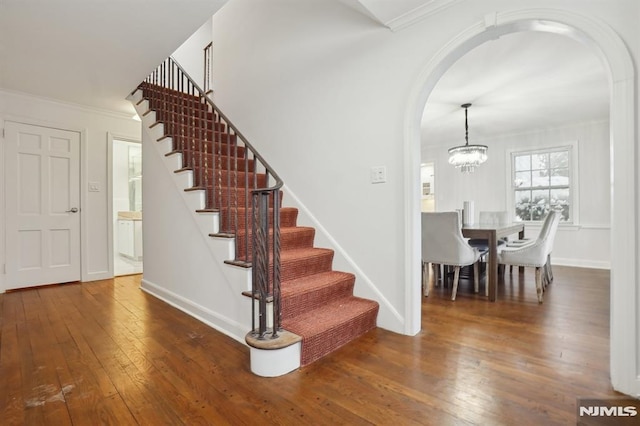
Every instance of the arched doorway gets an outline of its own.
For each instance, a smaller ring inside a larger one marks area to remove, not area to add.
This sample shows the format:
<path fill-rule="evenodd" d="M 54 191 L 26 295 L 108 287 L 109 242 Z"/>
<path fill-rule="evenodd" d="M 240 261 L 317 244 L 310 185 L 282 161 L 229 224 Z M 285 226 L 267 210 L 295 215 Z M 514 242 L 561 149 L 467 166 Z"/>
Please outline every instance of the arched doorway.
<path fill-rule="evenodd" d="M 405 144 L 404 151 L 405 175 L 405 196 L 407 213 L 405 269 L 407 280 L 405 305 L 407 314 L 406 334 L 416 334 L 420 329 L 421 314 L 420 305 L 420 187 L 420 119 L 428 97 L 437 82 L 453 63 L 480 44 L 502 35 L 522 31 L 544 31 L 565 35 L 590 46 L 602 59 L 608 72 L 611 97 L 610 112 L 610 134 L 612 183 L 611 188 L 611 294 L 610 359 L 612 384 L 615 389 L 628 394 L 637 394 L 640 390 L 640 381 L 637 377 L 638 352 L 637 295 L 637 275 L 635 266 L 637 254 L 637 226 L 635 182 L 626 178 L 635 175 L 635 120 L 636 114 L 634 69 L 630 54 L 617 34 L 604 23 L 566 11 L 537 9 L 487 15 L 484 20 L 470 27 L 442 48 L 430 61 L 419 76 L 412 92 L 405 117 Z"/>

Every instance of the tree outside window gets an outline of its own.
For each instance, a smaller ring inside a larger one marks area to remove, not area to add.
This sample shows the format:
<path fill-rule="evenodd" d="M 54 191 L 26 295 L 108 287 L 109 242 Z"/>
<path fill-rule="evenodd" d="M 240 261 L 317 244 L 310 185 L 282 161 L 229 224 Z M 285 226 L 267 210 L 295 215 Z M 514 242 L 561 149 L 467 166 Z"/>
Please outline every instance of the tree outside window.
<path fill-rule="evenodd" d="M 523 153 L 512 153 L 513 183 L 515 207 L 515 217 L 517 221 L 541 221 L 551 209 L 561 212 L 561 220 L 567 222 L 572 220 L 571 195 L 571 167 L 570 160 L 571 156 L 570 147 L 552 150 Z"/>

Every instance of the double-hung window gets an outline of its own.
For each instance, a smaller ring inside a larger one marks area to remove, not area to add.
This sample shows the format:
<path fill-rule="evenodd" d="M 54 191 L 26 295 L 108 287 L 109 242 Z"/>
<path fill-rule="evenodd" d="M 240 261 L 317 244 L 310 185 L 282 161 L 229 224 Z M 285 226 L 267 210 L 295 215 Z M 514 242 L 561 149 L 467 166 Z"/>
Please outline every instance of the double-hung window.
<path fill-rule="evenodd" d="M 522 152 L 511 152 L 514 211 L 515 221 L 541 221 L 551 209 L 561 212 L 561 221 L 568 222 L 574 222 L 574 215 L 572 178 L 573 158 L 571 146 L 541 150 Z"/>

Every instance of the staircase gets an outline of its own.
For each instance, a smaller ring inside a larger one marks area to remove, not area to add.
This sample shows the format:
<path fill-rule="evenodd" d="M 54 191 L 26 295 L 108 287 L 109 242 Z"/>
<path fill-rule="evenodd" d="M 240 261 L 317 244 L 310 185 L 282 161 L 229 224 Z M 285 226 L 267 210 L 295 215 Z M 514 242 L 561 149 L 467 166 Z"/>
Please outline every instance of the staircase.
<path fill-rule="evenodd" d="M 282 206 L 283 192 L 276 184 L 278 177 L 261 164 L 267 164 L 228 120 L 170 57 L 137 88 L 143 93 L 141 103 L 146 101 L 150 112 L 155 112 L 156 122 L 151 127 L 162 124 L 165 133 L 158 141 L 170 138 L 172 147 L 167 156 L 181 154 L 183 167 L 175 172 L 191 171 L 193 186 L 184 191 L 204 191 L 204 205 L 194 213 L 218 213 L 218 221 L 210 236 L 235 239 L 235 255 L 233 259 L 225 259 L 226 263 L 252 268 L 253 290 L 245 295 L 255 299 L 261 311 L 253 314 L 253 338 L 246 342 L 267 340 L 270 348 L 278 346 L 277 341 L 285 331 L 301 337 L 300 366 L 308 365 L 376 327 L 378 302 L 353 296 L 355 275 L 332 270 L 333 250 L 314 246 L 315 229 L 297 225 L 298 210 Z M 273 303 L 274 318 L 271 322 L 272 333 L 268 334 L 265 305 Z M 261 217 L 258 212 L 261 208 L 265 211 Z"/>

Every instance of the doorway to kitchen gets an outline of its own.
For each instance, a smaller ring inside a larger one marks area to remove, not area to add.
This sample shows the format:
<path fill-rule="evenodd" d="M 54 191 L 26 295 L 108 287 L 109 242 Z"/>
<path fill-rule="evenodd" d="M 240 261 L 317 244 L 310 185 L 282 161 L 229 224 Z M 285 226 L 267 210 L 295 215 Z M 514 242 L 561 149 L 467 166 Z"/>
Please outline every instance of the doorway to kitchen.
<path fill-rule="evenodd" d="M 113 267 L 115 276 L 143 273 L 142 213 L 142 148 L 139 142 L 114 139 L 112 146 L 112 191 Z"/>

